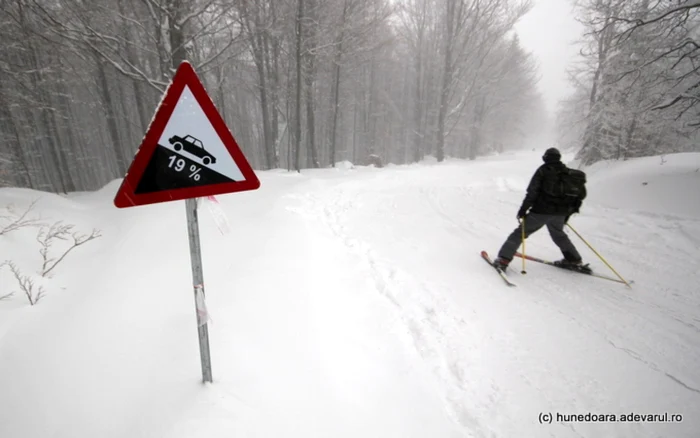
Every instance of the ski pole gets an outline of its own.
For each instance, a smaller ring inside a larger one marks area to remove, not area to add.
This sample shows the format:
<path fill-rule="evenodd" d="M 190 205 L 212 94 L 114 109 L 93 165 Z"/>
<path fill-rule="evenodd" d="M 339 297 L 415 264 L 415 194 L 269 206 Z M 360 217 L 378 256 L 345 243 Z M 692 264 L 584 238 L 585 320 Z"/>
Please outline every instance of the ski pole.
<path fill-rule="evenodd" d="M 522 218 L 521 225 L 521 232 L 522 248 L 522 252 L 524 256 L 526 254 L 525 249 L 525 218 Z M 522 269 L 521 274 L 526 274 L 525 265 L 525 257 L 522 257 Z"/>
<path fill-rule="evenodd" d="M 631 288 L 630 284 L 620 276 L 617 272 L 599 253 L 580 235 L 571 225 L 567 223 L 566 225 L 592 250 L 620 279 L 629 287 Z"/>

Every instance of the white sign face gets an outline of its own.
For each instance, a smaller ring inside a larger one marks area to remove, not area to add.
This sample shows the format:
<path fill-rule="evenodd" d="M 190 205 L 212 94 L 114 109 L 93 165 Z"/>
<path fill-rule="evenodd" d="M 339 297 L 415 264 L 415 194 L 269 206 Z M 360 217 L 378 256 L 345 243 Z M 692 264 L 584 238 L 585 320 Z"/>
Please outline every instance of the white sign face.
<path fill-rule="evenodd" d="M 189 158 L 203 166 L 235 181 L 242 181 L 246 179 L 222 142 L 217 133 L 187 85 L 183 91 L 164 130 L 159 140 L 159 145 L 176 153 Z"/>
<path fill-rule="evenodd" d="M 190 199 L 259 189 L 260 182 L 192 67 L 188 62 L 182 62 L 160 102 L 155 114 L 115 197 L 114 203 L 117 208 L 123 208 L 179 200 Z"/>

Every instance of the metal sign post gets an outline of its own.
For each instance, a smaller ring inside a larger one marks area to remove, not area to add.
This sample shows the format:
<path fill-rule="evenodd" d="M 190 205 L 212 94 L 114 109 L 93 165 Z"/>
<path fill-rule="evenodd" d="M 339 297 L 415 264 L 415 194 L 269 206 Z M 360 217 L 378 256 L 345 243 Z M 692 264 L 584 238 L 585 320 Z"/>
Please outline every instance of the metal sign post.
<path fill-rule="evenodd" d="M 194 286 L 195 306 L 196 310 L 200 353 L 203 382 L 213 382 L 212 375 L 207 323 L 206 314 L 203 315 L 203 310 L 200 305 L 204 297 L 204 292 L 203 273 L 197 209 L 197 198 L 186 199 L 186 210 L 191 262 L 192 274 Z M 201 293 L 201 297 L 197 295 Z"/>
<path fill-rule="evenodd" d="M 182 60 L 157 109 L 155 115 L 114 200 L 116 208 L 125 208 L 186 199 L 186 210 L 203 382 L 213 382 L 212 375 L 207 322 L 208 318 L 205 299 L 197 207 L 197 198 L 213 196 L 219 194 L 256 190 L 260 187 L 260 182 L 189 62 Z"/>

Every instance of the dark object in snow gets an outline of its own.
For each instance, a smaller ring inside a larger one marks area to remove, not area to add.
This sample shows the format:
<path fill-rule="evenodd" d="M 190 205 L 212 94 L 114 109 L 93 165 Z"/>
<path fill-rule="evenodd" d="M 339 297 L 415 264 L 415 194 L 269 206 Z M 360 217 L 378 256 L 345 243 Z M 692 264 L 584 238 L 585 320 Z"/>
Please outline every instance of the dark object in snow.
<path fill-rule="evenodd" d="M 499 251 L 497 262 L 506 267 L 511 261 L 518 247 L 526 238 L 546 225 L 553 242 L 560 248 L 566 262 L 580 263 L 582 259 L 576 248 L 563 229 L 572 214 L 578 213 L 583 201 L 587 195 L 585 186 L 586 180 L 586 174 L 579 170 L 569 168 L 561 162 L 561 153 L 555 148 L 548 148 L 542 157 L 544 164 L 539 167 L 534 174 L 527 188 L 527 193 L 517 214 L 517 219 L 525 222 L 518 227 L 508 236 Z"/>
<path fill-rule="evenodd" d="M 183 150 L 200 158 L 205 166 L 212 163 L 216 163 L 216 159 L 212 154 L 205 150 L 201 141 L 190 135 L 186 135 L 185 137 L 173 136 L 168 140 L 174 147 L 175 151 L 179 151 Z"/>
<path fill-rule="evenodd" d="M 555 148 L 550 148 L 545 151 L 545 152 L 542 158 L 545 163 L 555 162 L 561 160 L 561 154 L 559 150 Z"/>
<path fill-rule="evenodd" d="M 592 276 L 599 278 L 624 284 L 624 282 L 619 279 L 598 274 L 594 272 L 590 268 L 588 264 L 584 265 L 573 265 L 563 264 L 555 261 L 551 261 L 545 260 L 535 257 L 529 255 L 525 255 L 524 258 L 528 260 L 552 266 L 571 271 Z M 520 257 L 524 256 L 517 252 L 516 251 L 515 256 Z M 630 284 L 634 283 L 634 281 L 629 281 Z"/>
<path fill-rule="evenodd" d="M 181 153 L 177 153 L 161 145 L 158 145 L 143 172 L 142 177 L 134 190 L 134 194 L 156 193 L 169 190 L 184 189 L 209 185 L 236 182 L 232 179 L 206 166 L 201 166 L 196 159 Z"/>
<path fill-rule="evenodd" d="M 582 257 L 563 229 L 566 223 L 568 216 L 561 214 L 557 215 L 533 213 L 529 213 L 521 220 L 524 220 L 524 233 L 520 225 L 513 230 L 501 247 L 496 260 L 502 267 L 507 267 L 523 240 L 523 233 L 525 239 L 545 226 L 546 226 L 552 239 L 555 244 L 561 251 L 565 260 L 571 263 L 581 263 Z"/>
<path fill-rule="evenodd" d="M 496 270 L 507 285 L 513 287 L 517 285 L 510 280 L 505 272 L 496 262 L 492 261 L 488 254 L 485 250 L 481 250 L 481 257 L 490 265 Z"/>
<path fill-rule="evenodd" d="M 560 153 L 554 148 L 549 148 L 542 157 L 544 163 L 535 172 L 527 188 L 527 194 L 518 213 L 518 218 L 524 217 L 528 210 L 533 213 L 549 215 L 563 215 L 568 216 L 579 211 L 582 201 L 587 197 L 586 185 L 586 174 L 579 170 L 569 168 L 560 161 Z"/>
<path fill-rule="evenodd" d="M 382 168 L 383 166 L 381 158 L 379 156 L 375 154 L 371 154 L 368 158 L 368 165 L 373 165 L 378 168 Z"/>

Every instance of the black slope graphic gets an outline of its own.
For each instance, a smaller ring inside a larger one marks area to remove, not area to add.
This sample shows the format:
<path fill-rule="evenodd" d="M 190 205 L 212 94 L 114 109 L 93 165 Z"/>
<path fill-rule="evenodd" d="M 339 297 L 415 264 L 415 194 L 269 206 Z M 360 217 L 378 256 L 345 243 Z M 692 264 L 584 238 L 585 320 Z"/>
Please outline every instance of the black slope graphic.
<path fill-rule="evenodd" d="M 206 167 L 201 163 L 162 146 L 158 145 L 155 150 L 134 193 L 143 194 L 175 189 L 188 188 L 217 184 L 235 182 L 234 180 Z"/>

